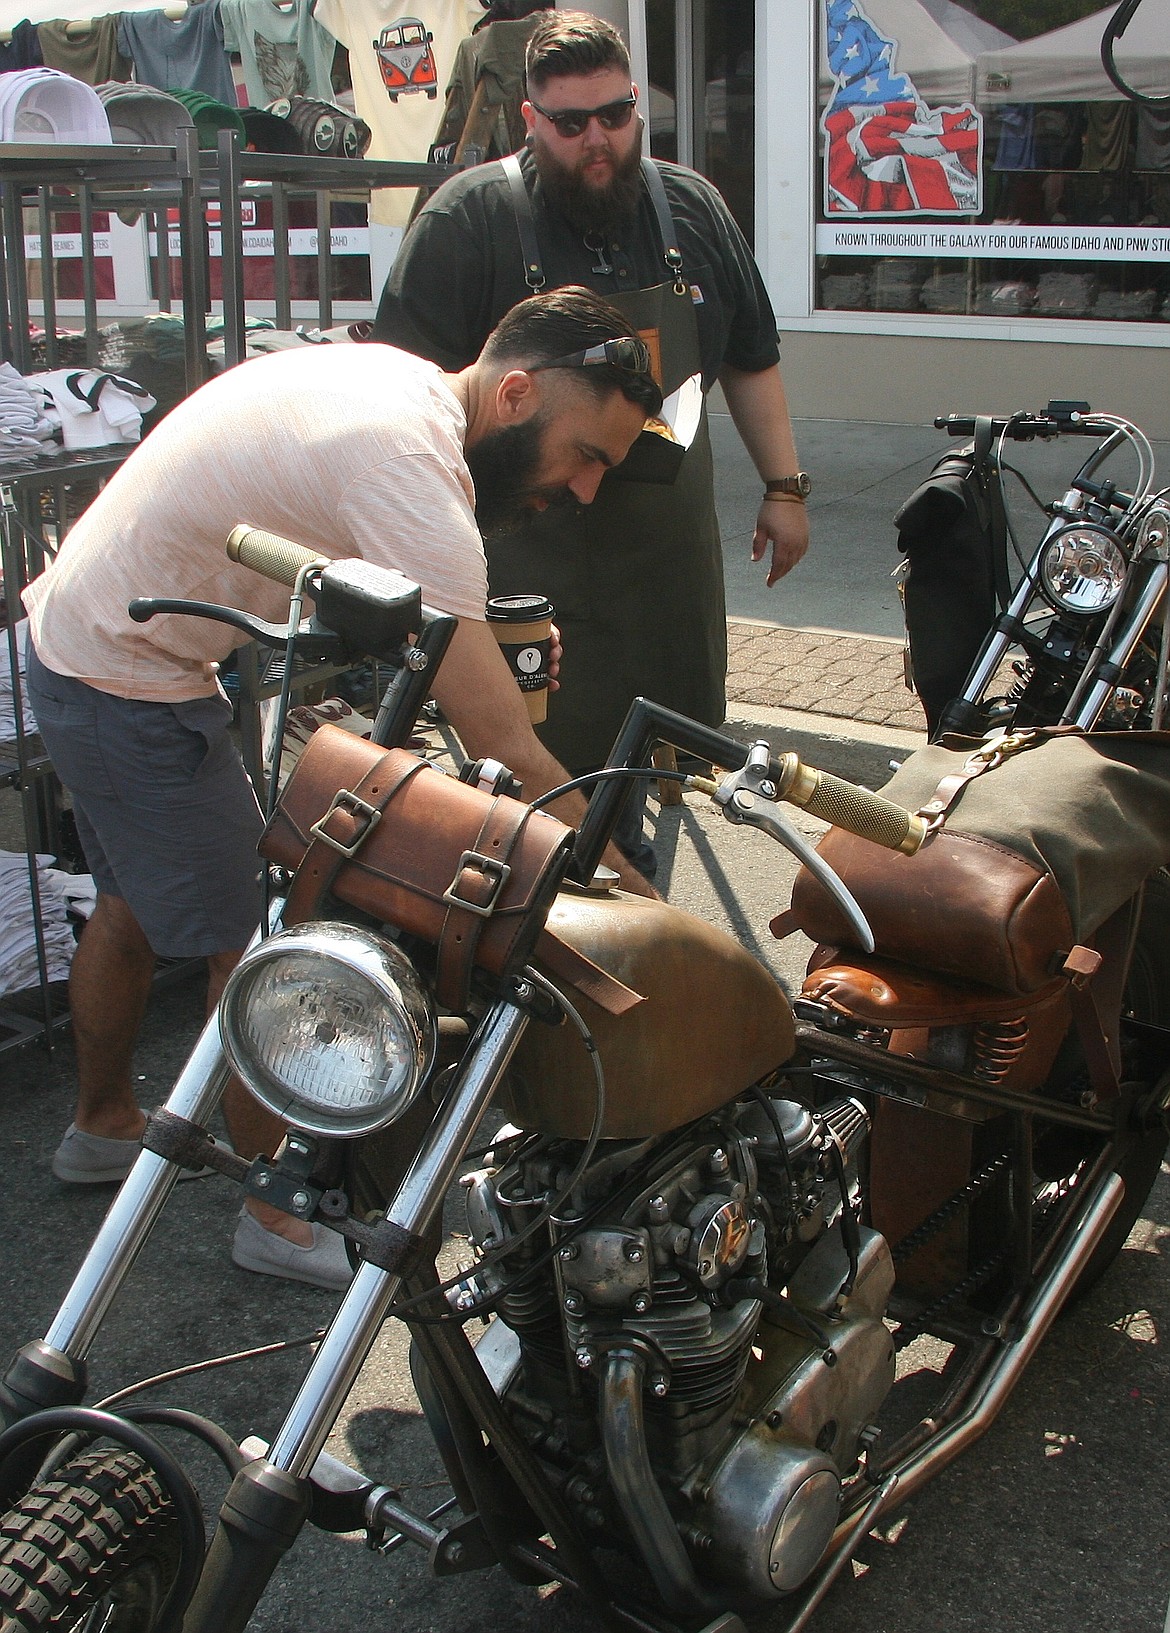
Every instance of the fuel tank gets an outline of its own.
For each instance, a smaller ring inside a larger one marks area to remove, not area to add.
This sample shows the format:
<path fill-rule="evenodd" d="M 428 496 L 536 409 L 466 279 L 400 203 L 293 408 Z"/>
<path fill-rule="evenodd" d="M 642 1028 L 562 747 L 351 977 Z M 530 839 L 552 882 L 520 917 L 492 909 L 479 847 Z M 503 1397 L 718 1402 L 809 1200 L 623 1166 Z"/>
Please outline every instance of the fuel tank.
<path fill-rule="evenodd" d="M 664 1133 L 716 1109 L 791 1056 L 794 1040 L 792 1011 L 782 990 L 769 971 L 725 932 L 666 903 L 615 891 L 603 895 L 565 890 L 556 898 L 547 927 L 569 945 L 643 996 L 644 1001 L 617 1017 L 571 989 L 567 994 L 593 1033 L 604 1071 L 606 1103 L 602 1137 L 625 1140 Z M 513 1058 L 508 1082 L 511 1116 L 525 1129 L 570 1138 L 586 1138 L 592 1125 L 596 1100 L 595 1074 L 582 1039 L 573 1023 L 551 1026 L 537 1022 L 529 1026 Z"/>

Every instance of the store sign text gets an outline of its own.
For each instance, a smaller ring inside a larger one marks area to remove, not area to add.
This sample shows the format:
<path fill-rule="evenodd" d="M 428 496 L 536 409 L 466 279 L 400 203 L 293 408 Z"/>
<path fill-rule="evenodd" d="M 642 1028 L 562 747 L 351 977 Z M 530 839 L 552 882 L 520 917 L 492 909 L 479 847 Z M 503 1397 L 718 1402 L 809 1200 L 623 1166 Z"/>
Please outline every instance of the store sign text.
<path fill-rule="evenodd" d="M 1063 260 L 1112 261 L 1170 263 L 1170 228 L 1054 227 L 997 224 L 965 226 L 826 223 L 816 227 L 815 246 L 818 256 L 900 256 L 981 259 Z"/>

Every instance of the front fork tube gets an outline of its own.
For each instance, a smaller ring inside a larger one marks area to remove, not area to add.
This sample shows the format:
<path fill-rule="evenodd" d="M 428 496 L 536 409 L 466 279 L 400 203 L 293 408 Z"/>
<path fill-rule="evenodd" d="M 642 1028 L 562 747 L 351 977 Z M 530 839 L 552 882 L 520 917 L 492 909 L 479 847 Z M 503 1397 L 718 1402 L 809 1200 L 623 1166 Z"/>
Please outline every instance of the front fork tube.
<path fill-rule="evenodd" d="M 1091 730 L 1114 691 L 1165 594 L 1167 582 L 1167 566 L 1159 562 L 1144 586 L 1120 631 L 1111 640 L 1112 661 L 1105 667 L 1096 661 L 1101 654 L 1095 651 L 1067 707 L 1061 723 L 1077 725 L 1084 730 Z"/>
<path fill-rule="evenodd" d="M 361 1264 L 265 1457 L 251 1462 L 237 1476 L 225 1499 L 203 1574 L 184 1622 L 184 1633 L 243 1633 L 275 1567 L 300 1530 L 308 1510 L 308 1475 L 411 1266 L 406 1256 L 400 1269 L 384 1269 L 368 1262 Z M 502 1000 L 486 1014 L 447 1099 L 384 1217 L 400 1229 L 403 1240 L 417 1243 L 436 1214 L 529 1020 L 524 1011 Z"/>
<path fill-rule="evenodd" d="M 0 1386 L 0 1420 L 8 1424 L 53 1405 L 78 1404 L 85 1394 L 86 1357 L 100 1325 L 154 1225 L 181 1171 L 180 1166 L 151 1152 L 142 1151 L 119 1190 L 86 1257 L 43 1341 L 27 1345 L 17 1353 Z M 167 1109 L 194 1122 L 205 1123 L 217 1107 L 230 1076 L 221 1048 L 217 1022 L 214 1016 L 206 1024 L 168 1100 Z"/>

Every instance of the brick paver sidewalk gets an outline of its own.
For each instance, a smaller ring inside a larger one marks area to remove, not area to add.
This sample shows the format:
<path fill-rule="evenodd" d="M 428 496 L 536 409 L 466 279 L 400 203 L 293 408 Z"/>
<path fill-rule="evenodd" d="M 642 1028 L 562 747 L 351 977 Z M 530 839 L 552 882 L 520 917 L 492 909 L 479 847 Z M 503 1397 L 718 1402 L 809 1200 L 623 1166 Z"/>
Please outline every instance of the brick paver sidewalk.
<path fill-rule="evenodd" d="M 767 708 L 786 708 L 913 730 L 924 730 L 925 721 L 920 705 L 904 684 L 902 644 L 895 640 L 728 620 L 729 659 L 727 700 Z"/>

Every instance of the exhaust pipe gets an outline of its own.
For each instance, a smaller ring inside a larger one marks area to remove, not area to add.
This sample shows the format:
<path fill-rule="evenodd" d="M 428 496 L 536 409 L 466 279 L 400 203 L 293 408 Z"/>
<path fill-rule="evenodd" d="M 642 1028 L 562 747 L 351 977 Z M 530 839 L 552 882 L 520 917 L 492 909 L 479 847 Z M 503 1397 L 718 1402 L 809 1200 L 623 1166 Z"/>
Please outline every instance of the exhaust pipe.
<path fill-rule="evenodd" d="M 895 1492 L 899 1507 L 989 1429 L 1087 1264 L 1125 1195 L 1124 1181 L 1114 1172 L 1104 1175 L 1093 1190 L 1081 1216 L 1071 1231 L 1066 1245 L 1020 1314 L 1017 1335 L 1005 1345 L 999 1359 L 988 1371 L 977 1394 L 953 1423 L 941 1429 L 931 1441 L 882 1474 L 883 1480 L 893 1473 L 897 1481 L 882 1512 L 892 1509 Z M 853 1528 L 855 1516 L 841 1521 L 833 1539 L 836 1546 L 844 1542 Z M 870 1527 L 879 1515 L 872 1512 L 869 1516 Z"/>

